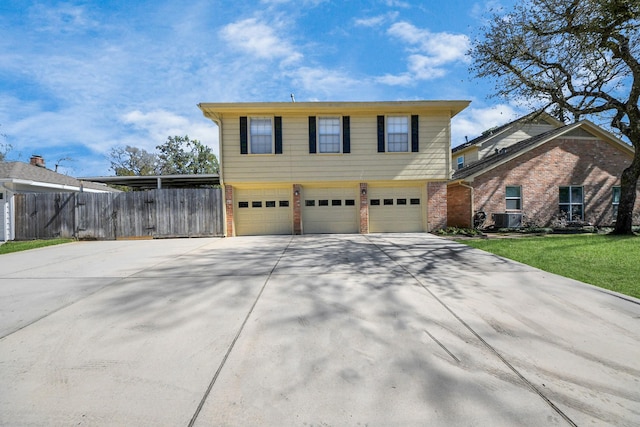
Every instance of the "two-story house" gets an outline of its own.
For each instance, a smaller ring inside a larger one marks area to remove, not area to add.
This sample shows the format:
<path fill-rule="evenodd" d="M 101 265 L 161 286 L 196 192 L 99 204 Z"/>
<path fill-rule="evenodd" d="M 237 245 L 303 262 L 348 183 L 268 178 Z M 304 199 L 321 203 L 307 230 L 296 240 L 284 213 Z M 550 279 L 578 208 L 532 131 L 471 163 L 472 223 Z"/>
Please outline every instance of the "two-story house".
<path fill-rule="evenodd" d="M 205 115 L 217 124 L 219 131 L 221 171 L 220 178 L 224 188 L 227 235 L 398 232 L 428 231 L 446 226 L 446 184 L 450 176 L 450 119 L 469 105 L 469 101 L 397 101 L 392 102 L 203 103 L 198 105 Z"/>

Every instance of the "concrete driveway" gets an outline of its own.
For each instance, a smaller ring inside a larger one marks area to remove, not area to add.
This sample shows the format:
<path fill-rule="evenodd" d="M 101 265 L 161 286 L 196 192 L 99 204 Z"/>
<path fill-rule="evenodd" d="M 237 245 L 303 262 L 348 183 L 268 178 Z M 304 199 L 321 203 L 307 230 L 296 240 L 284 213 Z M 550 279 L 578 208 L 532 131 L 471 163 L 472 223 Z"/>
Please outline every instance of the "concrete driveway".
<path fill-rule="evenodd" d="M 0 256 L 0 425 L 330 426 L 587 425 L 633 426 L 640 422 L 640 302 L 478 251 L 428 234 L 383 234 L 261 237 L 77 243 Z"/>

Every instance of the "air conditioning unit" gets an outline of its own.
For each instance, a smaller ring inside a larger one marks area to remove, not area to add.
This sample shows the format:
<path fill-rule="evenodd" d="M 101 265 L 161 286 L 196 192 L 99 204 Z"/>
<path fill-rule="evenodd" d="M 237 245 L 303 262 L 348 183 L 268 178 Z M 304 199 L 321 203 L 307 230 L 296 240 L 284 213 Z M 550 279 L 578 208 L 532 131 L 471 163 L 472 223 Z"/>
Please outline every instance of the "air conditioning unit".
<path fill-rule="evenodd" d="M 522 213 L 493 213 L 492 217 L 496 227 L 501 228 L 515 228 L 522 227 Z"/>

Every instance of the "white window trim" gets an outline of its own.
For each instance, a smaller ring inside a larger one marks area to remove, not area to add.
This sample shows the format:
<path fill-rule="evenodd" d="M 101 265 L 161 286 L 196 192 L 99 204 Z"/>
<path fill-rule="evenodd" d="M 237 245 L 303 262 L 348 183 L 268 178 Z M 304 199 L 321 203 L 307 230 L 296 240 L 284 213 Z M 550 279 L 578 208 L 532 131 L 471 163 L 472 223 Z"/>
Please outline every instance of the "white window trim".
<path fill-rule="evenodd" d="M 403 154 L 411 152 L 411 115 L 398 114 L 396 115 L 389 115 L 385 116 L 385 152 L 390 153 L 401 153 Z M 398 118 L 400 117 L 406 118 L 407 124 L 407 149 L 404 151 L 393 151 L 389 150 L 389 129 L 390 131 L 389 120 L 391 118 Z"/>
<path fill-rule="evenodd" d="M 457 168 L 457 170 L 464 168 L 464 155 L 461 155 L 456 158 Z"/>
<path fill-rule="evenodd" d="M 317 154 L 328 155 L 335 155 L 343 153 L 343 117 L 338 115 L 330 115 L 326 116 L 318 116 L 316 120 L 316 134 Z M 338 119 L 339 131 L 339 150 L 336 152 L 326 152 L 321 150 L 320 129 L 321 129 L 320 122 L 324 119 Z"/>
<path fill-rule="evenodd" d="M 275 155 L 275 122 L 273 116 L 253 116 L 248 118 L 247 134 L 248 132 L 248 154 L 263 156 L 266 155 Z M 266 153 L 253 153 L 252 135 L 251 130 L 251 120 L 270 120 L 271 124 L 271 148 L 270 152 Z"/>

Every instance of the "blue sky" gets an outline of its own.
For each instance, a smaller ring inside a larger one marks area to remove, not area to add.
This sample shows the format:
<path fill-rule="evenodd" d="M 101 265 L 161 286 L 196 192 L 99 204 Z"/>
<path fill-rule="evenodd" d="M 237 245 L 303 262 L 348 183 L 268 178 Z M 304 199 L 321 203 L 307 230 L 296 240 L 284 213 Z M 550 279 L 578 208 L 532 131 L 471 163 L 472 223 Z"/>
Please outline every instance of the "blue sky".
<path fill-rule="evenodd" d="M 3 0 L 0 4 L 0 133 L 5 135 L 0 142 L 12 144 L 9 160 L 28 161 L 32 153 L 44 156 L 48 167 L 73 176 L 112 175 L 107 155 L 112 147 L 130 145 L 151 151 L 172 135 L 189 135 L 218 150 L 216 126 L 202 115 L 196 104 L 206 102 L 289 101 L 293 92 L 297 101 L 460 100 L 470 100 L 473 104 L 452 121 L 452 145 L 457 145 L 487 129 L 507 122 L 526 112 L 515 102 L 486 98 L 493 91 L 493 82 L 474 79 L 468 72 L 470 62 L 466 54 L 472 38 L 478 36 L 486 11 L 512 7 L 514 0 L 434 1 L 374 0 L 361 1 L 313 0 L 205 1 L 145 0 L 55 1 Z"/>

